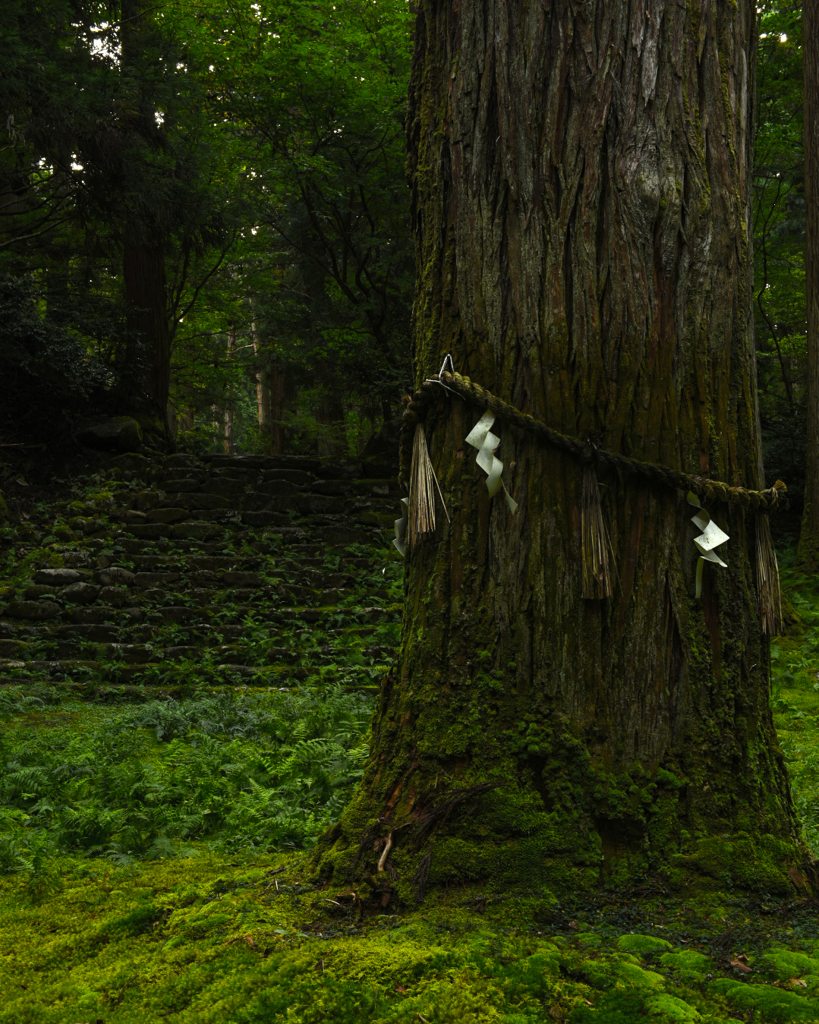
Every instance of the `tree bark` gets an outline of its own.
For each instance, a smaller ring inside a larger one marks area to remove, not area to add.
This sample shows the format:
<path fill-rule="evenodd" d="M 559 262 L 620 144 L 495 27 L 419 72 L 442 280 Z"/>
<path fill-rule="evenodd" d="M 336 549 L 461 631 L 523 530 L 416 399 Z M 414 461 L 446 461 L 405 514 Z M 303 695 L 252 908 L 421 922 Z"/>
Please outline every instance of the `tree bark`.
<path fill-rule="evenodd" d="M 265 366 L 259 363 L 259 348 L 255 324 L 251 324 L 251 333 L 255 364 L 258 426 L 261 432 L 265 432 L 268 428 L 270 420 L 270 408 L 271 404 L 270 385 Z"/>
<path fill-rule="evenodd" d="M 808 371 L 806 402 L 807 407 L 806 470 L 805 502 L 799 542 L 799 561 L 813 571 L 819 570 L 819 182 L 816 177 L 819 173 L 819 0 L 805 0 L 803 7 L 803 75 L 804 85 L 803 128 L 805 172 L 805 199 L 806 223 L 805 265 Z"/>
<path fill-rule="evenodd" d="M 366 775 L 351 805 L 316 854 L 324 875 L 375 872 L 389 835 L 393 841 L 376 884 L 407 899 L 429 885 L 492 877 L 495 885 L 550 882 L 563 888 L 635 881 L 655 871 L 667 886 L 698 876 L 786 892 L 789 870 L 803 861 L 786 774 L 769 711 L 769 647 L 758 626 L 753 567 L 753 519 L 718 505 L 711 512 L 730 536 L 724 569 L 706 566 L 703 600 L 695 600 L 695 533 L 685 495 L 609 473 L 600 480 L 617 577 L 611 599 L 580 598 L 580 463 L 523 432 L 500 426 L 504 481 L 521 508 L 512 516 L 501 497 L 489 500 L 485 476 L 464 440 L 481 411 L 442 390 L 436 413 L 425 420 L 430 450 L 452 519 L 407 557 L 405 617 L 399 665 L 382 685 Z M 750 0 L 609 3 L 599 0 L 419 0 L 408 120 L 418 275 L 414 311 L 414 356 L 418 382 L 436 371 L 449 351 L 459 371 L 561 432 L 595 440 L 608 449 L 751 488 L 761 484 L 751 311 L 750 199 L 756 27 Z"/>

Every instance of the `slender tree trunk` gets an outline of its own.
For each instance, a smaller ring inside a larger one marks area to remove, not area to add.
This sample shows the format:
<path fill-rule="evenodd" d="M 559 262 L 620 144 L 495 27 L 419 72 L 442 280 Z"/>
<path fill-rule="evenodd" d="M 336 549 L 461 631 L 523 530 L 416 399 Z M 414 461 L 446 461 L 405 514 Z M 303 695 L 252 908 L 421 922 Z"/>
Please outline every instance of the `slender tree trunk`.
<path fill-rule="evenodd" d="M 799 545 L 799 557 L 802 564 L 815 571 L 819 569 L 819 179 L 819 53 L 819 0 L 803 0 L 804 131 L 806 235 L 805 256 L 805 277 L 807 308 L 807 348 L 808 356 L 806 474 L 805 503 Z"/>
<path fill-rule="evenodd" d="M 258 424 L 260 431 L 266 432 L 270 423 L 270 410 L 271 402 L 270 385 L 266 367 L 258 363 L 259 348 L 256 338 L 256 331 L 255 324 L 251 324 L 251 330 L 253 351 L 256 362 L 256 383 Z"/>
<path fill-rule="evenodd" d="M 270 418 L 270 389 L 263 370 L 259 370 L 257 374 L 256 388 L 257 394 L 257 414 L 260 431 L 264 432 L 268 429 Z"/>
<path fill-rule="evenodd" d="M 286 377 L 284 367 L 278 359 L 274 359 L 270 364 L 268 382 L 270 435 L 270 453 L 274 455 L 283 454 L 285 449 L 285 431 L 284 426 L 286 391 Z"/>
<path fill-rule="evenodd" d="M 193 409 L 188 408 L 177 412 L 177 418 L 178 430 L 183 431 L 189 431 L 194 428 L 196 420 L 196 416 Z"/>
<path fill-rule="evenodd" d="M 230 455 L 235 454 L 234 409 L 234 402 L 232 386 L 228 385 L 226 392 L 224 414 L 224 453 Z M 236 332 L 235 327 L 231 327 L 228 334 L 227 345 L 227 357 L 228 367 L 232 364 L 235 355 L 236 343 Z"/>
<path fill-rule="evenodd" d="M 608 472 L 600 478 L 617 577 L 612 598 L 581 599 L 579 462 L 524 432 L 496 424 L 506 485 L 520 506 L 516 515 L 487 494 L 486 478 L 464 440 L 482 411 L 442 390 L 437 410 L 425 420 L 430 451 L 453 520 L 408 555 L 404 627 L 399 666 L 382 685 L 367 772 L 356 798 L 317 852 L 323 873 L 378 872 L 378 885 L 408 898 L 424 886 L 491 877 L 496 885 L 550 881 L 562 889 L 660 875 L 667 886 L 696 874 L 786 892 L 789 869 L 802 862 L 786 774 L 769 711 L 769 647 L 759 628 L 754 587 L 754 518 L 719 505 L 712 514 L 730 536 L 723 569 L 706 566 L 703 599 L 694 599 L 697 558 L 686 495 Z M 437 372 L 448 351 L 460 372 L 560 431 L 633 456 L 750 488 L 761 485 L 751 312 L 750 201 L 756 28 L 751 0 L 605 2 L 601 0 L 419 0 L 408 122 L 418 274 L 414 311 L 414 352 L 417 381 Z"/>

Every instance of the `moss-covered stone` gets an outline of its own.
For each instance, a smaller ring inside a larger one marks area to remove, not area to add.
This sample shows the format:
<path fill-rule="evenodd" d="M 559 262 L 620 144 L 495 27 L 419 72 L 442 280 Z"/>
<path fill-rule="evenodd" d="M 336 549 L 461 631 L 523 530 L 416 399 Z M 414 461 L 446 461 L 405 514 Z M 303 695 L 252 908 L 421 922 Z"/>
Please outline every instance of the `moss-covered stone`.
<path fill-rule="evenodd" d="M 660 964 L 678 973 L 681 978 L 699 982 L 704 981 L 707 975 L 712 969 L 711 960 L 705 953 L 692 949 L 680 949 L 665 953 L 658 959 Z"/>
<path fill-rule="evenodd" d="M 689 1024 L 703 1020 L 701 1013 L 691 1004 L 668 993 L 662 993 L 648 999 L 644 1005 L 645 1012 L 651 1017 L 672 1024 Z"/>
<path fill-rule="evenodd" d="M 793 845 L 780 837 L 762 833 L 752 834 L 741 832 L 730 838 L 718 837 L 704 837 L 693 840 L 691 852 L 679 853 L 672 858 L 673 867 L 670 878 L 690 876 L 692 869 L 704 880 L 710 879 L 713 888 L 738 887 L 763 890 L 785 896 L 793 891 L 794 884 L 789 870 L 801 863 L 795 859 Z"/>
<path fill-rule="evenodd" d="M 127 416 L 117 416 L 107 420 L 90 424 L 77 431 L 77 439 L 82 443 L 91 447 L 105 451 L 124 452 L 136 452 L 141 448 L 143 440 L 143 428 L 137 420 Z"/>
<path fill-rule="evenodd" d="M 799 995 L 770 986 L 746 983 L 727 978 L 718 978 L 709 983 L 708 991 L 720 995 L 738 1009 L 760 1015 L 763 1020 L 775 1022 L 775 1024 L 798 1024 L 798 1022 L 810 1022 L 814 1024 L 819 1018 L 819 1008 L 814 1001 L 803 995 Z"/>
<path fill-rule="evenodd" d="M 618 939 L 616 944 L 618 949 L 629 952 L 654 952 L 660 950 L 668 950 L 672 948 L 672 944 L 667 940 L 655 936 L 639 934 L 627 934 L 622 936 Z"/>

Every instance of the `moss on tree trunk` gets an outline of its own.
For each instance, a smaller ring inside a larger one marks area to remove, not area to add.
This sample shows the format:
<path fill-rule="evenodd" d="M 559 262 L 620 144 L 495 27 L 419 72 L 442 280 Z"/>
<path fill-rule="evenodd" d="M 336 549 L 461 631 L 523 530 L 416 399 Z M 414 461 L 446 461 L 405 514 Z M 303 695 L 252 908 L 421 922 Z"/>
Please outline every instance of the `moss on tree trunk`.
<path fill-rule="evenodd" d="M 667 885 L 698 878 L 784 891 L 804 868 L 787 778 L 769 710 L 769 647 L 759 630 L 754 584 L 752 516 L 721 506 L 711 511 L 730 536 L 724 570 L 706 566 L 703 600 L 695 600 L 695 531 L 683 496 L 630 479 L 601 474 L 601 491 L 618 575 L 613 598 L 593 602 L 580 598 L 580 464 L 515 429 L 499 427 L 505 483 L 521 507 L 513 516 L 499 498 L 492 501 L 465 437 L 481 411 L 445 394 L 426 424 L 431 453 L 453 520 L 408 557 L 404 629 L 399 665 L 381 689 L 367 774 L 353 802 L 318 852 L 321 869 L 339 880 L 364 873 L 377 888 L 410 897 L 425 886 L 478 879 L 585 887 L 604 881 L 627 884 L 654 873 Z M 418 280 L 413 313 L 417 380 L 437 371 L 447 351 L 459 371 L 564 433 L 595 438 L 606 448 L 753 488 L 761 485 L 752 337 L 749 217 L 756 15 L 750 2 L 541 3 L 530 0 L 420 0 L 408 119 Z"/>

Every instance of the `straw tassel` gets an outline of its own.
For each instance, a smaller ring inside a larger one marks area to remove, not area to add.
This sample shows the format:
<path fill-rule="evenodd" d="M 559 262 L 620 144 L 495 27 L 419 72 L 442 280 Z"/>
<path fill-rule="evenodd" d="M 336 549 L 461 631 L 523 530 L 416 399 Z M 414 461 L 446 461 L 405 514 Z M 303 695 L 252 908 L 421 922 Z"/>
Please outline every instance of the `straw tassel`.
<path fill-rule="evenodd" d="M 597 478 L 593 464 L 589 462 L 583 466 L 581 485 L 582 580 L 582 598 L 587 599 L 599 599 L 611 596 L 613 592 L 611 579 L 610 544 L 603 517 Z"/>
<path fill-rule="evenodd" d="M 423 426 L 419 423 L 415 429 L 410 477 L 409 514 L 406 537 L 406 547 L 412 550 L 425 535 L 434 532 L 436 521 L 434 486 L 438 491 L 448 522 L 449 516 L 431 462 Z"/>
<path fill-rule="evenodd" d="M 756 518 L 757 584 L 761 631 L 767 635 L 776 635 L 784 633 L 780 585 L 777 560 L 772 540 L 768 515 L 758 510 Z"/>

